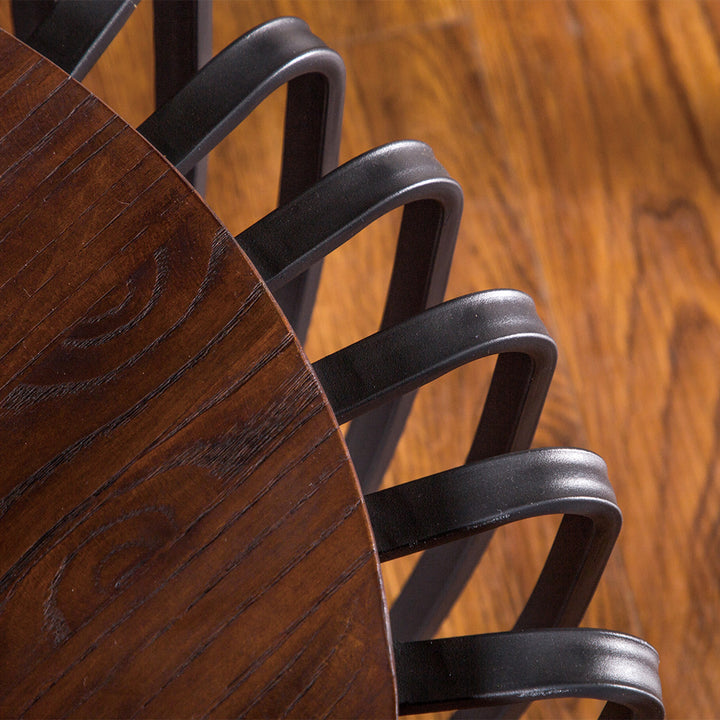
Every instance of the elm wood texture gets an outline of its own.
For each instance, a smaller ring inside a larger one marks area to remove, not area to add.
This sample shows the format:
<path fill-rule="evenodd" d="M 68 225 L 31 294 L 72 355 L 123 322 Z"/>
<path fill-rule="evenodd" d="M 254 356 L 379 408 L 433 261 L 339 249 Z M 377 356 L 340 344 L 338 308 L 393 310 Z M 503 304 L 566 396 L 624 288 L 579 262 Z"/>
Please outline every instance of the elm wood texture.
<path fill-rule="evenodd" d="M 145 141 L 84 88 L 0 30 L 0 432 L 3 460 L 0 476 L 0 717 L 62 717 L 395 716 L 396 704 L 384 602 L 367 517 L 342 439 L 316 380 L 268 292 L 231 237 L 188 185 Z"/>
<path fill-rule="evenodd" d="M 468 0 L 251 0 L 214 0 L 214 52 L 254 25 L 280 15 L 297 15 L 345 59 L 348 77 L 340 161 L 398 137 L 427 141 L 438 159 L 465 190 L 465 207 L 446 297 L 494 287 L 515 287 L 530 294 L 559 349 L 559 362 L 538 429 L 536 446 L 583 446 L 603 456 L 624 517 L 623 530 L 583 624 L 640 635 L 657 648 L 668 717 L 711 718 L 720 708 L 720 637 L 717 626 L 720 591 L 718 418 L 720 414 L 720 293 L 718 200 L 720 59 L 720 6 L 712 2 L 476 2 Z M 306 348 L 312 361 L 371 333 L 379 326 L 397 230 L 390 218 L 327 258 Z M 386 481 L 395 484 L 461 464 L 476 425 L 491 370 L 477 362 L 420 391 Z M 553 539 L 556 524 L 532 521 L 497 532 L 475 576 L 439 635 L 509 630 L 526 600 Z M 207 201 L 234 234 L 275 207 L 283 107 L 281 95 L 266 102 L 210 157 Z M 134 126 L 152 112 L 152 5 L 142 2 L 87 80 L 88 85 Z M 546 701 L 530 706 L 528 717 L 597 717 L 598 706 Z M 382 566 L 389 601 L 396 595 L 411 564 L 399 559 Z"/>

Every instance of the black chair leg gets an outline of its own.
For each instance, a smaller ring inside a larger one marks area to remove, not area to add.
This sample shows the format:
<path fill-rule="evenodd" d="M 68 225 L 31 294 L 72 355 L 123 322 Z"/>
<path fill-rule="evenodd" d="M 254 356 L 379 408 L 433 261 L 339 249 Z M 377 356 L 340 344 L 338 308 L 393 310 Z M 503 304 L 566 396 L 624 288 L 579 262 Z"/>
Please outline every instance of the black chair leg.
<path fill-rule="evenodd" d="M 212 56 L 212 0 L 175 0 L 171 2 L 164 0 L 153 0 L 153 29 L 155 64 L 155 97 L 156 107 L 160 107 L 179 91 Z M 190 181 L 201 195 L 205 193 L 207 174 L 207 158 L 203 158 L 192 168 L 185 173 L 185 177 Z"/>

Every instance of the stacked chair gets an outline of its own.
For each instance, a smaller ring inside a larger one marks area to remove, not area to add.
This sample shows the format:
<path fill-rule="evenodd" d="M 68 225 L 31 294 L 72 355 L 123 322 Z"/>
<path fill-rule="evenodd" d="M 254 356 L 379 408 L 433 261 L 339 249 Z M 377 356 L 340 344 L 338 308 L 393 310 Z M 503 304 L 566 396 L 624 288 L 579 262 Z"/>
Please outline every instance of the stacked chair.
<path fill-rule="evenodd" d="M 338 167 L 345 75 L 342 59 L 297 18 L 281 18 L 252 29 L 210 61 L 210 2 L 154 2 L 157 110 L 137 129 L 202 191 L 207 153 L 276 88 L 288 84 L 278 208 L 236 237 L 277 299 L 302 343 L 306 336 L 324 256 L 388 211 L 404 207 L 384 314 L 378 332 L 313 363 L 339 424 L 351 421 L 346 440 L 360 480 L 381 562 L 412 553 L 423 553 L 390 611 L 401 715 L 458 708 L 461 717 L 518 717 L 532 700 L 553 697 L 591 697 L 607 701 L 601 717 L 664 717 L 656 652 L 642 640 L 612 631 L 577 628 L 591 599 L 620 530 L 621 516 L 601 458 L 578 449 L 530 449 L 556 363 L 556 348 L 528 296 L 512 290 L 490 290 L 442 302 L 462 211 L 462 191 L 423 143 L 406 141 L 378 147 Z M 465 465 L 393 487 L 379 489 L 418 388 L 454 368 L 486 356 L 498 356 L 489 391 Z M 563 517 L 543 569 L 512 631 L 472 636 L 432 639 L 471 575 L 497 527 L 527 518 L 560 513 Z M 16 34 L 78 79 L 90 68 L 135 6 L 133 0 L 16 0 L 13 5 Z"/>

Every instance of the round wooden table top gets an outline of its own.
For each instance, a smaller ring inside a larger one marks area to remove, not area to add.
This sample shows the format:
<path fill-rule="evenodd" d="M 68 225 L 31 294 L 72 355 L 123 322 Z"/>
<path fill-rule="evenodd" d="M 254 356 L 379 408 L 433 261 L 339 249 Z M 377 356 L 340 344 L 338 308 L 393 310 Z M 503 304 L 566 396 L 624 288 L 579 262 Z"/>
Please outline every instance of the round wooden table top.
<path fill-rule="evenodd" d="M 395 716 L 396 704 L 388 629 L 377 561 L 365 510 L 341 437 L 318 384 L 274 302 L 233 239 L 184 180 L 144 140 L 83 87 L 9 35 L 0 31 L 0 438 L 0 715 L 37 717 L 262 717 Z"/>

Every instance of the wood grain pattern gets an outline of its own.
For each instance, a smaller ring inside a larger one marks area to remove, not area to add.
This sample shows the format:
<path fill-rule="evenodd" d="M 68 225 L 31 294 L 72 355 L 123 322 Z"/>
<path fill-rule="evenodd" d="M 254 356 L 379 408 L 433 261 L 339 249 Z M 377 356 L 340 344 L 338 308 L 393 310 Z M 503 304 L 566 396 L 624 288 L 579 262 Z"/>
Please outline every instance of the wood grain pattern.
<path fill-rule="evenodd" d="M 465 189 L 466 207 L 447 296 L 495 286 L 517 287 L 532 294 L 560 350 L 560 362 L 536 438 L 536 445 L 576 445 L 595 450 L 605 457 L 625 519 L 624 530 L 584 624 L 638 633 L 659 648 L 665 701 L 670 718 L 712 718 L 720 708 L 718 610 L 720 606 L 718 437 L 720 317 L 718 181 L 720 65 L 720 6 L 714 2 L 497 2 L 473 0 L 214 0 L 216 51 L 256 23 L 284 14 L 298 15 L 344 57 L 349 71 L 342 154 L 345 159 L 388 140 L 409 137 L 426 141 Z M 314 359 L 373 330 L 379 322 L 393 240 L 393 218 L 378 224 L 328 259 L 307 351 Z M 387 482 L 396 483 L 459 463 L 466 452 L 487 381 L 487 369 L 482 363 L 450 375 L 420 394 Z M 529 522 L 496 534 L 480 568 L 442 632 L 447 635 L 507 628 L 523 604 L 551 541 L 553 524 Z M 209 202 L 231 231 L 238 232 L 274 206 L 282 94 L 262 106 L 210 159 Z M 87 80 L 88 86 L 135 126 L 151 111 L 151 5 L 144 2 Z M 530 717 L 591 717 L 598 707 L 536 702 Z M 392 598 L 409 569 L 399 561 L 384 566 L 386 589 Z M 0 26 L 10 28 L 8 1 L 0 2 Z"/>
<path fill-rule="evenodd" d="M 536 445 L 579 445 L 604 456 L 625 517 L 624 531 L 584 624 L 637 633 L 659 648 L 665 699 L 669 717 L 714 718 L 720 706 L 720 651 L 716 629 L 720 604 L 718 440 L 720 317 L 718 181 L 720 64 L 720 8 L 714 2 L 514 2 L 374 0 L 215 0 L 215 43 L 218 50 L 254 24 L 284 14 L 298 15 L 344 57 L 349 71 L 342 153 L 346 159 L 382 142 L 410 136 L 427 142 L 466 191 L 466 207 L 447 296 L 495 286 L 517 287 L 532 294 L 560 349 L 560 362 L 536 440 Z M 314 359 L 373 330 L 378 324 L 387 281 L 395 219 L 379 223 L 328 260 L 307 351 Z M 466 452 L 489 374 L 482 363 L 449 376 L 421 393 L 387 481 L 393 484 L 459 463 Z M 551 542 L 553 523 L 526 523 L 496 535 L 480 568 L 442 633 L 446 635 L 508 628 L 524 601 Z M 209 202 L 229 228 L 238 232 L 274 206 L 282 96 L 261 107 L 210 159 Z M 139 122 L 150 107 L 137 69 L 151 67 L 142 50 L 150 31 L 150 6 L 145 3 L 87 82 L 122 115 Z M 528 713 L 535 717 L 591 717 L 597 706 L 539 702 Z M 408 569 L 400 561 L 384 566 L 387 593 L 392 598 Z"/>
<path fill-rule="evenodd" d="M 192 715 L 265 717 L 394 716 L 395 702 L 382 592 L 367 519 L 341 437 L 315 380 L 269 295 L 228 234 L 186 183 L 135 133 L 87 91 L 0 31 L 0 410 L 3 461 L 0 476 L 0 713 L 4 717 L 175 717 Z"/>

